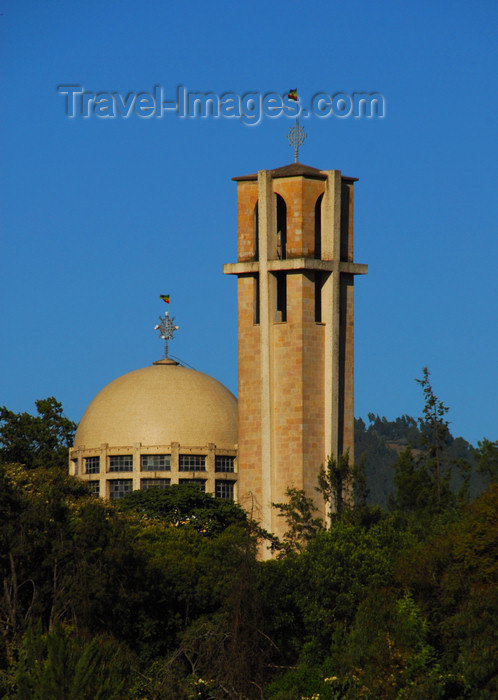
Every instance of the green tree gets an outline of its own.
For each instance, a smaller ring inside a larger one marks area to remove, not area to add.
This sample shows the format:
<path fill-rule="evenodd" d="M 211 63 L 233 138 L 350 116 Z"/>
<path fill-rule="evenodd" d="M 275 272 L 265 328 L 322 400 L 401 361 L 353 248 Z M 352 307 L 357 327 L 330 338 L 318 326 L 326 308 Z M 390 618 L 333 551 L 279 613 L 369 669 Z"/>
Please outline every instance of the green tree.
<path fill-rule="evenodd" d="M 262 633 L 263 626 L 260 593 L 257 587 L 256 539 L 247 530 L 240 538 L 236 554 L 237 566 L 231 571 L 230 584 L 215 614 L 201 616 L 189 626 L 183 635 L 179 650 L 188 661 L 198 694 L 190 697 L 256 699 L 261 697 L 260 691 L 267 664 L 269 638 Z M 202 678 L 206 683 L 198 682 Z"/>
<path fill-rule="evenodd" d="M 285 518 L 288 528 L 283 537 L 283 546 L 282 553 L 288 553 L 291 551 L 302 551 L 319 530 L 323 529 L 323 523 L 321 518 L 314 517 L 314 513 L 317 511 L 312 498 L 307 497 L 303 490 L 292 488 L 288 488 L 286 494 L 288 498 L 288 502 L 272 503 L 273 507 L 279 510 L 278 516 Z"/>
<path fill-rule="evenodd" d="M 401 553 L 396 564 L 396 577 L 401 587 L 410 590 L 416 603 L 429 625 L 430 644 L 437 651 L 442 671 L 446 674 L 448 687 L 453 673 L 455 687 L 460 684 L 465 688 L 465 698 L 495 698 L 498 687 L 498 645 L 495 620 L 498 608 L 498 542 L 496 536 L 498 528 L 498 485 L 494 484 L 474 502 L 465 506 L 457 518 L 448 523 L 438 523 L 429 536 Z M 455 693 L 444 697 L 462 697 Z"/>
<path fill-rule="evenodd" d="M 325 657 L 329 653 L 332 640 L 348 629 L 356 613 L 357 606 L 372 588 L 388 585 L 393 580 L 394 564 L 393 554 L 408 540 L 404 532 L 399 532 L 394 518 L 386 518 L 368 528 L 345 520 L 335 522 L 330 530 L 319 533 L 299 557 L 296 563 L 298 584 L 295 593 L 297 606 L 303 618 L 305 630 L 301 658 L 313 662 Z"/>
<path fill-rule="evenodd" d="M 421 442 L 425 467 L 431 479 L 434 492 L 432 498 L 436 511 L 441 510 L 442 493 L 443 489 L 447 498 L 449 489 L 450 469 L 445 458 L 445 448 L 449 435 L 449 423 L 445 417 L 449 409 L 438 399 L 434 393 L 430 379 L 430 374 L 428 368 L 424 366 L 422 379 L 416 379 L 417 383 L 422 387 L 425 401 L 423 411 L 423 418 L 419 419 L 422 437 Z"/>
<path fill-rule="evenodd" d="M 498 482 L 498 441 L 493 442 L 483 437 L 483 441 L 478 441 L 478 447 L 475 451 L 475 457 L 478 464 L 478 472 L 490 483 Z"/>
<path fill-rule="evenodd" d="M 107 635 L 100 635 L 89 638 L 70 628 L 58 624 L 50 633 L 44 634 L 40 625 L 28 628 L 20 645 L 19 658 L 14 677 L 15 697 L 21 700 L 45 700 L 49 698 L 56 700 L 103 700 L 123 698 L 129 685 L 133 660 L 132 656 L 128 650 Z"/>
<path fill-rule="evenodd" d="M 391 510 L 396 510 L 406 513 L 419 513 L 425 510 L 432 494 L 432 486 L 428 475 L 425 466 L 416 460 L 410 447 L 407 447 L 399 456 L 394 466 L 395 471 L 394 482 L 395 489 L 394 494 L 390 495 L 388 503 Z"/>
<path fill-rule="evenodd" d="M 264 563 L 260 571 L 266 633 L 274 643 L 273 662 L 276 668 L 291 669 L 270 685 L 266 697 L 282 700 L 300 699 L 318 693 L 324 698 L 344 698 L 349 681 L 352 689 L 357 687 L 352 674 L 336 686 L 334 677 L 339 677 L 344 669 L 346 644 L 359 606 L 365 598 L 380 588 L 394 585 L 395 558 L 414 538 L 399 529 L 399 520 L 394 516 L 387 516 L 367 527 L 344 518 L 334 522 L 329 530 L 320 531 L 303 552 Z M 351 690 L 350 698 L 361 697 Z"/>
<path fill-rule="evenodd" d="M 44 629 L 51 629 L 58 623 L 69 624 L 94 632 L 110 631 L 117 637 L 132 644 L 137 644 L 137 631 L 143 617 L 140 607 L 147 609 L 148 588 L 143 585 L 143 578 L 148 576 L 147 559 L 135 544 L 132 524 L 111 505 L 92 497 L 81 481 L 65 474 L 59 469 L 28 469 L 20 465 L 0 465 L 6 490 L 0 493 L 0 529 L 2 533 L 0 557 L 0 578 L 3 584 L 0 593 L 0 630 L 9 643 L 16 643 L 30 622 L 40 620 Z"/>
<path fill-rule="evenodd" d="M 220 499 L 202 491 L 194 484 L 171 485 L 168 489 L 151 488 L 144 491 L 140 490 L 131 492 L 118 502 L 119 509 L 126 512 L 136 512 L 148 518 L 153 518 L 174 526 L 187 526 L 205 534 L 218 534 L 231 525 L 248 523 L 246 512 L 231 499 Z"/>
<path fill-rule="evenodd" d="M 21 465 L 0 465 L 1 480 L 4 486 L 0 495 L 0 528 L 2 532 L 0 558 L 0 575 L 3 585 L 0 595 L 0 627 L 7 638 L 16 638 L 30 620 L 42 616 L 48 626 L 52 624 L 64 610 L 67 602 L 68 551 L 73 547 L 68 525 L 72 517 L 69 503 L 89 498 L 88 491 L 82 483 L 66 474 L 57 467 L 42 469 L 28 469 Z"/>
<path fill-rule="evenodd" d="M 435 650 L 429 643 L 429 625 L 410 593 L 406 592 L 401 596 L 393 589 L 382 588 L 373 590 L 360 604 L 351 631 L 346 640 L 344 651 L 337 656 L 336 665 L 342 686 L 348 689 L 345 698 L 370 697 L 398 700 L 406 698 L 419 699 L 444 697 L 445 677 L 438 664 Z"/>
<path fill-rule="evenodd" d="M 72 444 L 76 428 L 76 424 L 64 416 L 62 405 L 53 396 L 35 401 L 38 415 L 34 416 L 28 413 L 15 413 L 4 406 L 0 408 L 0 462 L 24 464 L 27 468 L 46 467 L 57 467 L 63 470 L 67 470 L 68 460 L 68 449 Z"/>
<path fill-rule="evenodd" d="M 469 501 L 472 471 L 470 446 L 462 439 L 453 439 L 449 430 L 449 425 L 446 415 L 449 409 L 438 399 L 433 390 L 428 369 L 424 367 L 423 378 L 415 380 L 423 388 L 424 398 L 423 417 L 419 418 L 420 434 L 420 448 L 415 451 L 409 446 L 399 455 L 394 465 L 394 494 L 388 498 L 388 508 L 410 514 L 416 514 L 430 517 L 443 513 L 448 513 L 459 504 Z M 452 481 L 452 469 L 455 465 L 459 469 L 458 479 Z"/>
<path fill-rule="evenodd" d="M 315 489 L 321 493 L 327 505 L 331 524 L 336 520 L 341 518 L 346 514 L 357 513 L 366 507 L 368 495 L 368 490 L 366 486 L 365 468 L 363 460 L 360 465 L 350 465 L 349 460 L 349 452 L 341 454 L 337 459 L 329 457 L 325 466 L 321 466 L 318 478 L 318 485 Z"/>
<path fill-rule="evenodd" d="M 498 698 L 498 640 L 496 630 L 496 621 L 498 617 L 498 586 L 495 582 L 491 584 L 476 584 L 472 586 L 455 615 L 447 619 L 447 623 L 444 628 L 448 660 L 458 675 L 464 679 L 467 690 L 467 697 L 482 700 Z"/>

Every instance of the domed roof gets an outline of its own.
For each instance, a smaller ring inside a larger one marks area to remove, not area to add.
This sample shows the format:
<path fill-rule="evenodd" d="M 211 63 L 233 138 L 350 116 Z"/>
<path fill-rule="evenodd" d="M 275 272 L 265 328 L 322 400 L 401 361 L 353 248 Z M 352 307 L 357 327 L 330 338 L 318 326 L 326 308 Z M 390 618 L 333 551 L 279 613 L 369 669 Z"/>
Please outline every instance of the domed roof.
<path fill-rule="evenodd" d="M 127 373 L 108 384 L 92 401 L 85 412 L 77 430 L 74 441 L 74 447 L 96 448 L 105 442 L 112 446 L 141 444 L 146 445 L 168 445 L 175 441 L 185 446 L 203 446 L 213 442 L 219 447 L 232 447 L 238 440 L 238 419 L 237 398 L 224 386 L 212 377 L 169 361 L 162 361 L 150 366 Z"/>

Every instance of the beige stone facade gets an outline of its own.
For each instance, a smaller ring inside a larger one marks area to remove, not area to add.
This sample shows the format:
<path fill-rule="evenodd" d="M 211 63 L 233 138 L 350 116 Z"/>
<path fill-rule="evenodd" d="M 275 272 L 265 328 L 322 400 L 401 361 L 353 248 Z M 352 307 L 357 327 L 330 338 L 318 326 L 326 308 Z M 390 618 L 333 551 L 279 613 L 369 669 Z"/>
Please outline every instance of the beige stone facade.
<path fill-rule="evenodd" d="M 286 500 L 287 487 L 302 489 L 314 500 L 321 516 L 325 509 L 315 490 L 320 467 L 328 457 L 348 452 L 354 459 L 354 276 L 367 273 L 367 266 L 353 262 L 353 178 L 343 176 L 339 170 L 323 171 L 298 164 L 237 178 L 238 262 L 224 266 L 224 273 L 237 275 L 239 401 L 217 381 L 168 359 L 120 377 L 102 390 L 90 404 L 78 428 L 70 455 L 70 472 L 89 483 L 102 497 L 119 498 L 127 491 L 197 480 L 205 490 L 221 497 L 233 497 L 269 531 L 281 536 L 286 526 L 271 504 Z"/>
<path fill-rule="evenodd" d="M 367 273 L 367 266 L 353 263 L 353 179 L 342 176 L 339 171 L 320 171 L 297 163 L 280 169 L 237 178 L 238 242 L 238 263 L 224 265 L 224 273 L 238 276 L 239 396 L 239 502 L 259 519 L 266 529 L 280 535 L 285 527 L 270 503 L 286 500 L 285 494 L 288 487 L 303 489 L 313 498 L 322 515 L 324 506 L 315 490 L 320 465 L 331 455 L 336 456 L 348 450 L 352 459 L 354 447 L 354 275 Z"/>

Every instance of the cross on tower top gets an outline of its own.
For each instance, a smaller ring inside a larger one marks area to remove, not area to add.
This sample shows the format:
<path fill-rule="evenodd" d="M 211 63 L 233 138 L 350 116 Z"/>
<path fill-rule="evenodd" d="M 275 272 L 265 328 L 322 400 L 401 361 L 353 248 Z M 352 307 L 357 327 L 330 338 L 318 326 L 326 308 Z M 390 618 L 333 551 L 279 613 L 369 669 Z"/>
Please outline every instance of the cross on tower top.
<path fill-rule="evenodd" d="M 294 126 L 290 128 L 287 138 L 288 138 L 290 145 L 294 147 L 294 160 L 297 164 L 298 160 L 299 146 L 302 145 L 307 135 L 303 127 L 299 127 L 299 119 L 296 119 L 296 122 Z"/>

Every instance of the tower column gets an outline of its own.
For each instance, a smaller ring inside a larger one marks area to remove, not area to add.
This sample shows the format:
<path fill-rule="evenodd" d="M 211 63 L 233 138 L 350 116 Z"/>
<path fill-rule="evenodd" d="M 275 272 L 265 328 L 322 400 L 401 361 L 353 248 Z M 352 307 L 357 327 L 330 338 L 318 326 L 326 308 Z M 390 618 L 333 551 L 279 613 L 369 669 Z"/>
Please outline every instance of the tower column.
<path fill-rule="evenodd" d="M 327 172 L 327 178 L 322 205 L 322 255 L 323 259 L 334 261 L 333 271 L 328 275 L 323 287 L 323 299 L 322 308 L 323 319 L 326 325 L 325 334 L 324 382 L 325 391 L 324 460 L 328 457 L 337 457 L 339 449 L 339 373 L 340 333 L 340 273 L 338 263 L 340 259 L 341 207 L 341 172 L 332 170 Z"/>
<path fill-rule="evenodd" d="M 259 254 L 260 259 L 259 270 L 260 338 L 260 346 L 259 350 L 261 370 L 261 457 L 262 479 L 262 524 L 265 529 L 271 531 L 272 501 L 273 497 L 272 480 L 272 459 L 273 455 L 272 420 L 272 345 L 270 341 L 272 322 L 274 289 L 275 281 L 268 271 L 268 261 L 272 243 L 270 237 L 274 230 L 275 209 L 271 175 L 268 171 L 258 171 L 258 220 Z"/>

